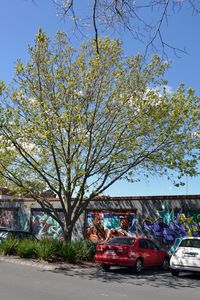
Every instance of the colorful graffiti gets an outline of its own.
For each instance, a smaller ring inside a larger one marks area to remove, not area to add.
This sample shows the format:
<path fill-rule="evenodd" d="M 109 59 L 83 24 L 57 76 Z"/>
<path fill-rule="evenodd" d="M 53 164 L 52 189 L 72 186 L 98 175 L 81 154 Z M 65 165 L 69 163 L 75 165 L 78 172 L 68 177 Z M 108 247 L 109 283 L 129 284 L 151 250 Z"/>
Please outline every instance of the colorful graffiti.
<path fill-rule="evenodd" d="M 62 230 L 60 226 L 57 221 L 56 221 L 51 217 L 44 212 L 44 211 L 36 209 L 32 209 L 31 214 L 31 229 L 32 233 L 36 235 L 39 239 L 46 237 L 61 238 L 62 236 Z M 62 216 L 63 212 L 59 212 L 61 215 Z"/>
<path fill-rule="evenodd" d="M 0 227 L 13 228 L 11 229 L 20 230 L 30 231 L 30 210 L 19 207 L 17 208 L 0 208 Z"/>
<path fill-rule="evenodd" d="M 162 243 L 168 245 L 172 245 L 176 241 L 181 238 L 185 236 L 200 236 L 200 212 L 195 211 L 182 211 L 182 209 L 178 210 L 172 210 L 170 213 L 169 206 L 169 202 L 165 201 L 162 206 L 163 210 L 158 212 L 159 217 L 154 220 L 144 219 L 143 224 L 144 230 L 162 241 Z"/>
<path fill-rule="evenodd" d="M 18 213 L 19 229 L 22 230 L 26 231 L 30 231 L 30 215 L 31 213 L 30 208 L 24 207 L 23 206 L 19 208 Z"/>
<path fill-rule="evenodd" d="M 91 211 L 87 211 L 86 216 L 86 239 L 91 240 L 95 242 L 99 242 L 104 241 L 116 236 L 132 236 L 136 235 L 136 212 L 117 212 L 111 211 L 113 212 Z"/>
<path fill-rule="evenodd" d="M 9 228 L 18 229 L 19 224 L 18 211 L 17 209 L 13 209 L 1 208 L 0 211 L 0 227 L 5 227 Z"/>

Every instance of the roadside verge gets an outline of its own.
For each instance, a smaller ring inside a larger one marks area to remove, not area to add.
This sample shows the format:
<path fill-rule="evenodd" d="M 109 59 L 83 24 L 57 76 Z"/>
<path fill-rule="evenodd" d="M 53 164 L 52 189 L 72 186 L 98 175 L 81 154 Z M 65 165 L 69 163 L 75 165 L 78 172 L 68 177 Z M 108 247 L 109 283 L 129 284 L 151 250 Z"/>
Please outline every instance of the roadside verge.
<path fill-rule="evenodd" d="M 33 259 L 25 259 L 15 256 L 8 256 L 0 255 L 0 262 L 6 262 L 11 263 L 20 264 L 33 267 L 36 267 L 40 269 L 47 270 L 55 270 L 59 268 L 59 269 L 68 270 L 77 270 L 91 268 L 96 268 L 97 265 L 95 263 L 89 262 L 83 262 L 79 264 L 70 264 L 65 262 L 61 262 L 53 263 L 39 260 Z"/>

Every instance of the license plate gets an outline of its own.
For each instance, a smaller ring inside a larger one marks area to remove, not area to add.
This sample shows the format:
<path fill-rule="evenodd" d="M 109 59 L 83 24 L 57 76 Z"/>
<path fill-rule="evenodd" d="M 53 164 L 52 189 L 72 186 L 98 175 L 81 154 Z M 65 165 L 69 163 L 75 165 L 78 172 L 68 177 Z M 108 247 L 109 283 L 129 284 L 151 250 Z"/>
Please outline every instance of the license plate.
<path fill-rule="evenodd" d="M 192 252 L 186 252 L 185 254 L 184 252 L 184 257 L 194 257 L 198 256 L 198 253 Z"/>
<path fill-rule="evenodd" d="M 113 250 L 108 249 L 110 250 L 106 250 L 106 254 L 114 254 L 116 252 Z"/>

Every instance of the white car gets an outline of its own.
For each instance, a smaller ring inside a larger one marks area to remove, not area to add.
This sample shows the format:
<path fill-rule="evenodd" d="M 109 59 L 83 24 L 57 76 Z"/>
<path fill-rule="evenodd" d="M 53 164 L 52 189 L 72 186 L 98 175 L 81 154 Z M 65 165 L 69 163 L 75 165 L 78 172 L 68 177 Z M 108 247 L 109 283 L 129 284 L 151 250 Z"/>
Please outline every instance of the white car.
<path fill-rule="evenodd" d="M 184 237 L 180 243 L 178 247 L 172 256 L 171 255 L 170 264 L 171 272 L 173 276 L 178 276 L 179 272 L 184 271 L 200 272 L 200 237 Z"/>

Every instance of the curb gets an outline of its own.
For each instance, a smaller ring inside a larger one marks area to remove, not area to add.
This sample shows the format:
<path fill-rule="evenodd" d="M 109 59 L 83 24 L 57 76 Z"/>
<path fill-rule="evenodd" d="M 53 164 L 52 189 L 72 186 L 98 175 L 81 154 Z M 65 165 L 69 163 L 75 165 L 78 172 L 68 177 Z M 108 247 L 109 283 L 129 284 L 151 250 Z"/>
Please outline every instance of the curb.
<path fill-rule="evenodd" d="M 23 265 L 34 267 L 45 270 L 55 270 L 59 269 L 66 270 L 76 270 L 96 268 L 98 266 L 94 263 L 90 262 L 84 262 L 80 264 L 72 264 L 63 262 L 59 263 L 49 263 L 45 261 L 30 259 L 25 259 L 15 256 L 6 256 L 0 255 L 0 262 L 5 262 Z"/>

